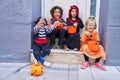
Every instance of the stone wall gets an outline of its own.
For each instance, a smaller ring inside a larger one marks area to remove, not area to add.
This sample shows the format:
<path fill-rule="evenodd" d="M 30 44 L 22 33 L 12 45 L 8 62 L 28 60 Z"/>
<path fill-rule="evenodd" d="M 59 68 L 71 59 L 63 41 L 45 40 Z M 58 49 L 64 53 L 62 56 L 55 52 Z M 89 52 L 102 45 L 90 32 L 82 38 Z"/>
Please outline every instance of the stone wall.
<path fill-rule="evenodd" d="M 101 0 L 100 14 L 100 18 L 99 22 L 100 20 L 99 26 L 100 24 L 99 31 L 101 36 L 100 36 L 102 41 L 104 45 L 107 56 L 107 60 L 105 62 L 106 65 L 116 65 L 116 66 L 120 65 L 120 17 L 119 19 L 120 15 L 120 1 L 118 0 Z"/>
<path fill-rule="evenodd" d="M 28 62 L 30 57 L 29 56 L 29 52 L 31 48 L 31 23 L 32 17 L 31 19 L 32 15 L 32 7 L 31 0 L 0 0 L 0 62 Z"/>

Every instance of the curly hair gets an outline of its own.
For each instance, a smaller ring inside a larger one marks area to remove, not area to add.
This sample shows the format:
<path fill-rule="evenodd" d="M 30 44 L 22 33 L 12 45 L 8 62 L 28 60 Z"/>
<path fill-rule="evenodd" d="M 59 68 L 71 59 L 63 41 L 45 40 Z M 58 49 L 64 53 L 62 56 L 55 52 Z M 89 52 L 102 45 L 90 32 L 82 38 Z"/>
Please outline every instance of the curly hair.
<path fill-rule="evenodd" d="M 57 9 L 61 10 L 60 11 L 60 18 L 63 14 L 63 9 L 59 6 L 54 6 L 50 11 L 52 17 L 54 17 L 54 11 Z"/>

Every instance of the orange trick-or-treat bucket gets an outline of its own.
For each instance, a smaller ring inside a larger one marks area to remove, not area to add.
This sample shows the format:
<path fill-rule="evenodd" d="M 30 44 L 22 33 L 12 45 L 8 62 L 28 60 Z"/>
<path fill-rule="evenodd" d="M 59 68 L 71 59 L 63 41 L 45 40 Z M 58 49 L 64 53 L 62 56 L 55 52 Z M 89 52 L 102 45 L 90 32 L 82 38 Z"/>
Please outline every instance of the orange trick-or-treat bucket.
<path fill-rule="evenodd" d="M 99 50 L 99 46 L 96 42 L 92 41 L 89 41 L 88 44 L 88 49 L 93 52 L 97 52 Z"/>
<path fill-rule="evenodd" d="M 34 64 L 33 66 L 32 64 L 31 71 L 31 75 L 36 76 L 38 76 L 42 74 L 44 69 L 43 68 L 42 64 Z"/>
<path fill-rule="evenodd" d="M 76 33 L 77 28 L 74 26 L 69 26 L 67 27 L 68 31 L 69 34 L 73 34 Z"/>

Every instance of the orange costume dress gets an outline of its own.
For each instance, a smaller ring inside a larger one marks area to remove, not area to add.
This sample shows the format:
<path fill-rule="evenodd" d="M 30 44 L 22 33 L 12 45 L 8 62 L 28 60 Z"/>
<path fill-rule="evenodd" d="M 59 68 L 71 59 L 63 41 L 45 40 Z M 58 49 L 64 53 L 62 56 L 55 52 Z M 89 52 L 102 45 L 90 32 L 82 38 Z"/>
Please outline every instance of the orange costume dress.
<path fill-rule="evenodd" d="M 84 54 L 90 58 L 95 59 L 101 57 L 101 59 L 105 60 L 106 59 L 106 55 L 104 50 L 102 46 L 103 45 L 100 45 L 98 41 L 99 41 L 99 39 L 98 32 L 94 32 L 93 30 L 93 32 L 88 34 L 88 35 L 85 34 L 89 32 L 85 30 L 84 30 L 82 34 L 81 40 L 82 44 L 81 48 L 80 49 L 81 53 L 82 51 L 83 53 Z"/>

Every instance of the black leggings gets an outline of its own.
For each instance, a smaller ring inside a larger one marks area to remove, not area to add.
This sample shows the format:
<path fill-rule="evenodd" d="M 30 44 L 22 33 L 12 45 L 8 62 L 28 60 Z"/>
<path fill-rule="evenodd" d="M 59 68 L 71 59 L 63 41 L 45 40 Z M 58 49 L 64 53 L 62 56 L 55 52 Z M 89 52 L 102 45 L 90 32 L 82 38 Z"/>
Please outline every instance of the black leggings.
<path fill-rule="evenodd" d="M 89 57 L 85 55 L 84 54 L 85 61 L 89 61 Z M 96 60 L 95 58 L 95 63 L 99 62 L 101 58 L 97 58 Z"/>

